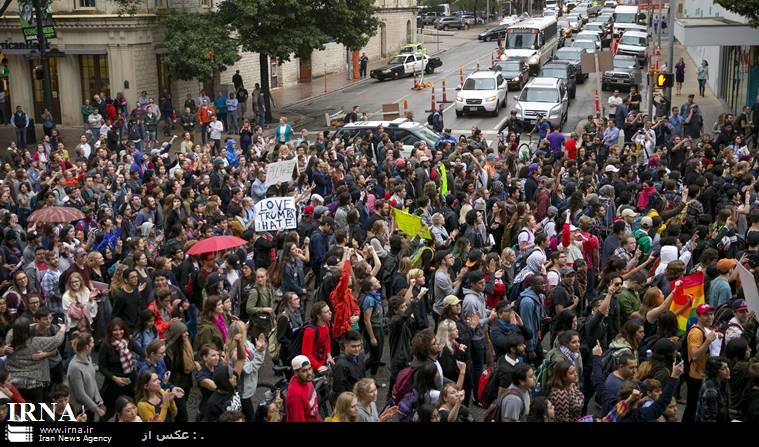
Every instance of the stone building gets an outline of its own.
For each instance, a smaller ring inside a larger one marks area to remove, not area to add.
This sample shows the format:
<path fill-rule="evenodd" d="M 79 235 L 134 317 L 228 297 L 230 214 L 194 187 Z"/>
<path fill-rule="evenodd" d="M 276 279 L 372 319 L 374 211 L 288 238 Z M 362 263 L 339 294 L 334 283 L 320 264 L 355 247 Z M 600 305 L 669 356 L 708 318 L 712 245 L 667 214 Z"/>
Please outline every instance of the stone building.
<path fill-rule="evenodd" d="M 77 125 L 83 122 L 80 112 L 82 101 L 101 91 L 114 98 L 118 92 L 124 93 L 131 108 L 143 90 L 153 97 L 164 91 L 171 91 L 176 106 L 182 105 L 187 94 L 196 97 L 203 87 L 208 92 L 226 92 L 232 85 L 231 76 L 239 69 L 249 91 L 260 79 L 259 54 L 243 52 L 238 62 L 217 75 L 213 85 L 204 85 L 199 81 L 172 80 L 162 60 L 162 33 L 156 17 L 169 8 L 200 11 L 213 9 L 213 0 L 149 0 L 143 3 L 135 15 L 119 17 L 117 4 L 110 0 L 73 0 L 51 2 L 57 37 L 50 40 L 50 46 L 63 53 L 49 60 L 53 103 L 51 112 L 63 125 Z M 19 25 L 18 6 L 14 0 L 0 21 L 0 51 L 7 60 L 11 75 L 3 82 L 7 97 L 6 110 L 19 104 L 38 118 L 44 107 L 42 81 L 34 78 L 34 67 L 40 64 L 33 48 L 26 45 Z M 414 41 L 416 34 L 416 0 L 375 0 L 381 25 L 363 50 L 371 60 L 390 56 L 402 45 Z M 278 88 L 300 82 L 307 82 L 326 73 L 347 72 L 349 54 L 343 46 L 335 43 L 327 43 L 324 50 L 313 52 L 309 66 L 294 57 L 282 64 L 271 61 L 271 87 Z"/>

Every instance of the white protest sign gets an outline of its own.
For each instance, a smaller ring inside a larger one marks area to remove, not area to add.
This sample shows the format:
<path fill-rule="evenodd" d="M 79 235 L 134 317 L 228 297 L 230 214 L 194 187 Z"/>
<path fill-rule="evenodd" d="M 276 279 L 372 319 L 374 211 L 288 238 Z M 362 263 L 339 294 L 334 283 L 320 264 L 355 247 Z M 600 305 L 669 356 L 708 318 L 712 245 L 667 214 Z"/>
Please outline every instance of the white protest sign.
<path fill-rule="evenodd" d="M 737 268 L 740 279 L 741 285 L 749 310 L 752 311 L 759 316 L 759 292 L 756 281 L 752 272 L 748 271 L 742 264 L 738 263 Z"/>
<path fill-rule="evenodd" d="M 297 213 L 293 197 L 275 197 L 264 199 L 256 203 L 254 210 L 255 214 L 255 231 L 270 231 L 290 229 L 295 229 L 297 226 Z"/>
<path fill-rule="evenodd" d="M 297 167 L 297 157 L 289 160 L 272 163 L 267 165 L 266 178 L 266 186 L 276 185 L 280 183 L 292 181 L 293 177 L 293 172 Z"/>

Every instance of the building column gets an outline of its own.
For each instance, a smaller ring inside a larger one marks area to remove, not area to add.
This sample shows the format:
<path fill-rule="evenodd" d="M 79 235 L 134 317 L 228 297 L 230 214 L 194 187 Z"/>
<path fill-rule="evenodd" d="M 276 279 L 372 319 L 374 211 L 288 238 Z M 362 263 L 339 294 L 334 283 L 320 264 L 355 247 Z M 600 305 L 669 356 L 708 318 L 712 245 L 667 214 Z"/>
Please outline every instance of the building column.
<path fill-rule="evenodd" d="M 81 82 L 81 74 L 78 55 L 67 55 L 57 59 L 58 67 L 59 85 L 66 87 L 59 89 L 61 113 L 61 122 L 65 125 L 82 125 L 81 108 L 83 101 Z"/>
<path fill-rule="evenodd" d="M 108 45 L 108 65 L 111 94 L 114 98 L 118 92 L 123 92 L 127 100 L 127 103 L 130 109 L 136 105 L 139 93 L 137 90 L 135 64 L 133 60 L 134 55 L 129 46 L 114 44 Z M 125 88 L 125 81 L 128 81 L 129 88 Z"/>
<path fill-rule="evenodd" d="M 28 113 L 33 117 L 34 109 L 32 75 L 29 60 L 25 57 L 21 55 L 8 55 L 8 65 L 10 69 L 9 84 L 9 89 L 11 113 L 15 112 L 16 106 L 20 105 Z"/>

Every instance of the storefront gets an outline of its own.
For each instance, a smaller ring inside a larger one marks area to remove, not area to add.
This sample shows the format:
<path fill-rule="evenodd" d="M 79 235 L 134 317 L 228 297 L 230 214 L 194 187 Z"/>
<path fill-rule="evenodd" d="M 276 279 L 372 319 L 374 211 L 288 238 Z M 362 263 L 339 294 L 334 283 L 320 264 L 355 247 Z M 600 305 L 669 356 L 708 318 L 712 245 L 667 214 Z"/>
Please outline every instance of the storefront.
<path fill-rule="evenodd" d="M 756 98 L 759 79 L 757 72 L 759 65 L 759 47 L 741 46 L 722 47 L 720 71 L 721 75 L 719 89 L 719 95 L 724 101 L 732 113 L 739 114 L 744 106 L 753 104 Z"/>

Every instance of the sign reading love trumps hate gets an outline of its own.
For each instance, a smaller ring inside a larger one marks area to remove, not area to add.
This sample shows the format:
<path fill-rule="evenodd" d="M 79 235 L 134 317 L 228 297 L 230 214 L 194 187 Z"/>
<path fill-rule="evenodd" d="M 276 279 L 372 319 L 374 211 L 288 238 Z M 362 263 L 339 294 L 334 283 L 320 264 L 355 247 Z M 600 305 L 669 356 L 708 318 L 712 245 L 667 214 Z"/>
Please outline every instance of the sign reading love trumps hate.
<path fill-rule="evenodd" d="M 295 229 L 297 226 L 297 213 L 293 197 L 274 197 L 264 199 L 256 203 L 254 208 L 255 218 L 255 231 L 270 231 L 290 229 Z"/>

